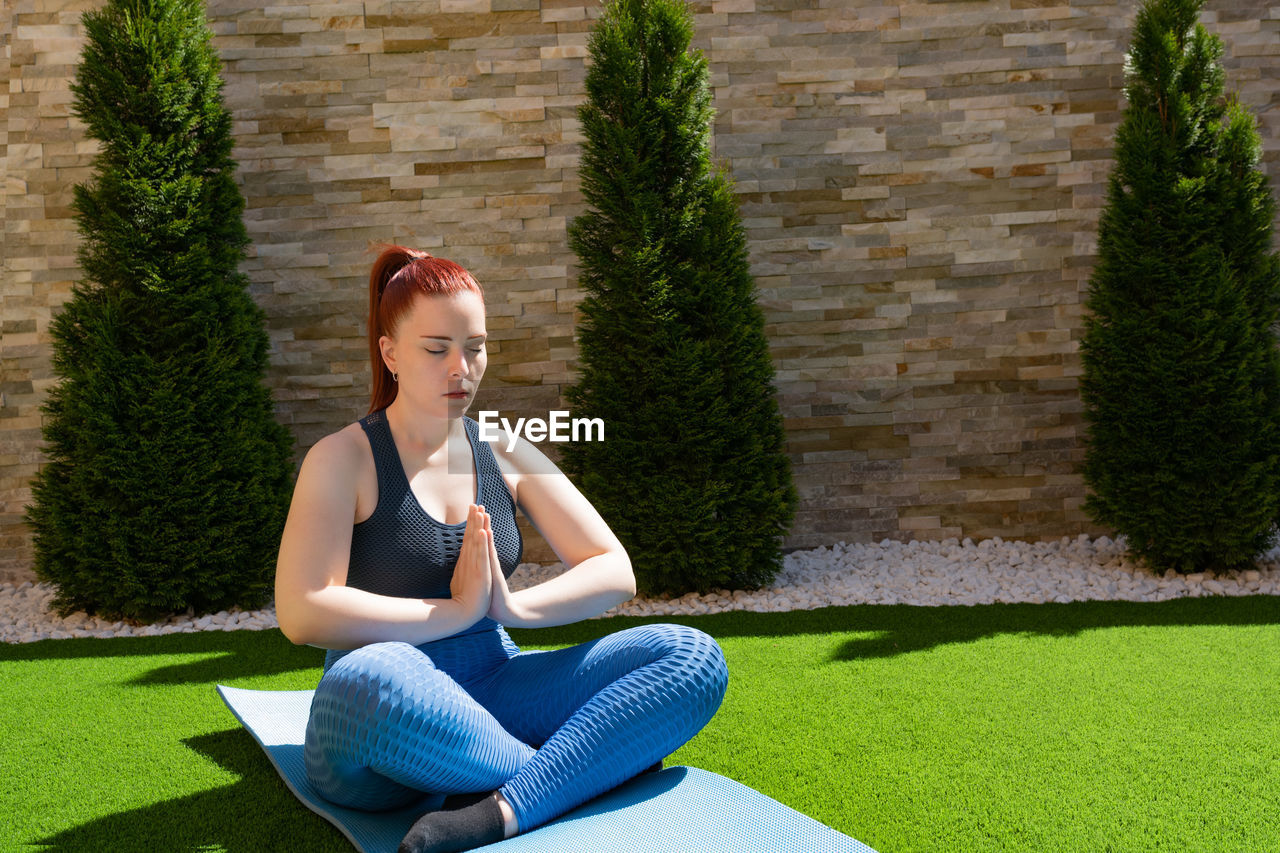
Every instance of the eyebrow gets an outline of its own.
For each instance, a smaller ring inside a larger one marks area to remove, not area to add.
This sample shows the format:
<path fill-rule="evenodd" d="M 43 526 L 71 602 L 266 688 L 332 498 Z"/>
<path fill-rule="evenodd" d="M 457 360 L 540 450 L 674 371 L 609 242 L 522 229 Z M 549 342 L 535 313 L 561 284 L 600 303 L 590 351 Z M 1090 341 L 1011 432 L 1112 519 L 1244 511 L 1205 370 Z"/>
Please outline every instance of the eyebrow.
<path fill-rule="evenodd" d="M 423 339 L 428 339 L 444 341 L 448 342 L 453 340 L 452 337 L 424 335 L 419 337 Z M 482 339 L 486 339 L 488 335 L 481 334 L 469 337 L 467 340 Z"/>

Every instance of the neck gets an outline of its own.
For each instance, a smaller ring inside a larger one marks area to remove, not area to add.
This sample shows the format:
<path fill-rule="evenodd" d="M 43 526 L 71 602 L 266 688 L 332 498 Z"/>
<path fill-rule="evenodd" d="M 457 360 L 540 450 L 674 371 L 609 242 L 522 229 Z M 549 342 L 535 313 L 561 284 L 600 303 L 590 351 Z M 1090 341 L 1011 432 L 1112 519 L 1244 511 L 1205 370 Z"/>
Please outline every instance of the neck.
<path fill-rule="evenodd" d="M 411 411 L 398 396 L 385 410 L 385 415 L 404 451 L 429 458 L 452 442 L 466 441 L 465 430 L 462 418 L 441 418 L 424 415 Z"/>

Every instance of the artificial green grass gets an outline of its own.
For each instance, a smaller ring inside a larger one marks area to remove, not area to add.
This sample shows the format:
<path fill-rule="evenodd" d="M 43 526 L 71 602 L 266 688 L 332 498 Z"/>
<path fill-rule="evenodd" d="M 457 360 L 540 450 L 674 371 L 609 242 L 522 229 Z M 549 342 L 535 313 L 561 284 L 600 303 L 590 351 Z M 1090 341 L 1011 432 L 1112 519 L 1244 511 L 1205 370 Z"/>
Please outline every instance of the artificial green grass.
<path fill-rule="evenodd" d="M 530 648 L 576 642 L 646 621 L 676 621 L 702 628 L 721 641 L 732 677 L 724 705 L 706 729 L 667 761 L 703 767 L 741 781 L 886 853 L 898 851 L 1269 850 L 1280 848 L 1280 597 L 1184 599 L 1160 603 L 1095 602 L 939 608 L 864 606 L 778 614 L 735 613 L 693 618 L 598 620 L 546 631 L 512 631 L 517 643 Z M 343 836 L 296 801 L 214 692 L 214 683 L 266 689 L 310 689 L 318 678 L 322 651 L 293 645 L 274 631 L 55 641 L 0 648 L 0 849 L 71 851 L 350 851 Z"/>

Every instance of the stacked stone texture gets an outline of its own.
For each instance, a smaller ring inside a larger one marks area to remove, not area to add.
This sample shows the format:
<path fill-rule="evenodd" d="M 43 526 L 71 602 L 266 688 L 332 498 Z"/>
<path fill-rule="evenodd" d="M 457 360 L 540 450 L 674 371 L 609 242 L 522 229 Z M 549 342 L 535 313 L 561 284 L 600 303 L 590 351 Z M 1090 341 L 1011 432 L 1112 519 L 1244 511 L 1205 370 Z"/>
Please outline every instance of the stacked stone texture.
<path fill-rule="evenodd" d="M 889 0 L 715 0 L 695 3 L 696 44 L 709 58 L 716 111 L 712 151 L 736 181 L 801 502 L 787 547 L 861 541 L 958 537 L 1036 539 L 1100 532 L 1081 511 L 1084 427 L 1077 387 L 1082 308 L 1122 101 L 1122 67 L 1136 3 L 1077 0 L 906 3 Z M 367 273 L 378 240 L 414 245 L 470 267 L 487 289 L 491 365 L 472 413 L 495 408 L 508 417 L 547 417 L 575 374 L 576 259 L 566 246 L 565 225 L 584 208 L 577 175 L 587 36 L 600 4 L 578 0 L 440 0 L 268 5 L 238 0 L 207 1 L 223 68 L 253 249 L 244 269 L 269 320 L 271 386 L 278 416 L 299 438 L 299 451 L 368 412 Z M 32 546 L 21 515 L 42 456 L 39 405 L 54 382 L 48 326 L 78 276 L 71 186 L 89 178 L 95 146 L 71 114 L 69 85 L 79 59 L 86 0 L 11 0 L 0 14 L 0 146 L 4 218 L 0 433 L 0 581 L 31 578 Z M 1201 19 L 1225 41 L 1228 85 L 1259 118 L 1273 189 L 1280 155 L 1280 8 L 1271 0 L 1210 1 Z M 528 560 L 555 560 L 546 545 L 526 526 Z"/>

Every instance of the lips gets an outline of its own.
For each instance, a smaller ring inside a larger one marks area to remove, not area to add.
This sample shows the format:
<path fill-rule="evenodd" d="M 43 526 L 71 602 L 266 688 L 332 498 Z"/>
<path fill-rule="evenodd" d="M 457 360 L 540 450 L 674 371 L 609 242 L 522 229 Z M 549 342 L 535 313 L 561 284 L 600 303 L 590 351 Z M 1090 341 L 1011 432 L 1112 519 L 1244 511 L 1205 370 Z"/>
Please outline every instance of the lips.
<path fill-rule="evenodd" d="M 456 391 L 454 392 L 450 392 L 444 395 L 444 396 L 455 399 L 462 399 L 466 397 L 468 392 L 464 391 Z"/>

